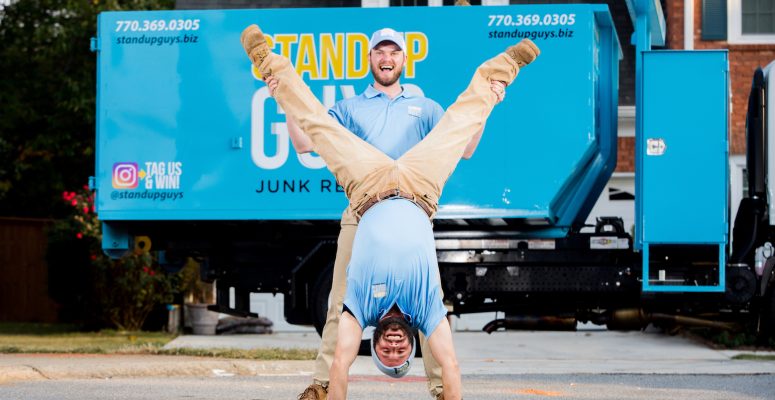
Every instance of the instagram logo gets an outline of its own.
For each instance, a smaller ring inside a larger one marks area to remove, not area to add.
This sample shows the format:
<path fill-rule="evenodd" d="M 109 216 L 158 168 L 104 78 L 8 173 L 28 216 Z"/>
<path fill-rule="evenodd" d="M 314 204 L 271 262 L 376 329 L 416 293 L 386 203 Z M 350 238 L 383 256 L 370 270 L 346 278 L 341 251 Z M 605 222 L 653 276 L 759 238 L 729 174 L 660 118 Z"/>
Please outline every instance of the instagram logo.
<path fill-rule="evenodd" d="M 137 175 L 138 169 L 136 163 L 120 162 L 113 165 L 113 177 L 112 181 L 114 189 L 132 189 L 138 187 L 138 179 Z"/>

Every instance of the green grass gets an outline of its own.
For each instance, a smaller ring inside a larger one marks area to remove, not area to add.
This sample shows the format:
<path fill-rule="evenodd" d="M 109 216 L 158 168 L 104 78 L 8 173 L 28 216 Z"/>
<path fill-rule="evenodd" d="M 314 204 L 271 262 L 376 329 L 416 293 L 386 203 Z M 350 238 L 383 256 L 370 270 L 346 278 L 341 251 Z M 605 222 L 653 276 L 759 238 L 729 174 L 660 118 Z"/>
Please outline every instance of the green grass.
<path fill-rule="evenodd" d="M 5 353 L 86 353 L 109 354 L 129 347 L 148 348 L 160 348 L 176 337 L 173 335 L 157 332 L 122 332 L 111 330 L 104 330 L 96 332 L 79 332 L 74 325 L 0 323 L 0 352 Z"/>
<path fill-rule="evenodd" d="M 97 332 L 79 332 L 77 326 L 69 325 L 14 323 L 0 323 L 0 353 L 12 354 L 27 353 L 82 354 L 128 354 L 173 355 L 261 360 L 313 360 L 317 351 L 301 349 L 279 349 L 275 348 L 246 350 L 224 349 L 215 348 L 209 349 L 162 349 L 165 345 L 177 336 L 159 332 L 122 332 L 111 330 L 104 330 Z"/>
<path fill-rule="evenodd" d="M 683 332 L 692 338 L 698 340 L 711 347 L 719 349 L 756 350 L 761 350 L 770 351 L 775 350 L 775 338 L 764 339 L 751 332 L 738 332 L 722 331 L 706 328 L 684 328 Z"/>
<path fill-rule="evenodd" d="M 775 355 L 767 355 L 747 354 L 738 354 L 740 355 L 733 356 L 732 359 L 737 360 L 746 360 L 767 361 L 775 361 Z"/>

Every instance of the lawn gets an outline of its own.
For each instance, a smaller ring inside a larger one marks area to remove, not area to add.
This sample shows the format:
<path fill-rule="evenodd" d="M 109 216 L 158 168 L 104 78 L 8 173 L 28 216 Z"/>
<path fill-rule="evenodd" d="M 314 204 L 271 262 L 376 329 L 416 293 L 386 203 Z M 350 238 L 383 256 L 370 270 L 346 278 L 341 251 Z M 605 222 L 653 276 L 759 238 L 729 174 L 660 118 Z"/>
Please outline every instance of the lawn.
<path fill-rule="evenodd" d="M 210 349 L 190 349 L 186 348 L 166 349 L 161 348 L 177 336 L 159 332 L 122 332 L 111 330 L 104 330 L 96 332 L 83 332 L 78 330 L 76 326 L 52 324 L 0 323 L 0 353 L 57 353 L 90 354 L 135 354 L 180 355 L 261 360 L 313 360 L 317 351 L 305 349 L 283 349 L 271 348 L 244 350 L 214 348 Z"/>
<path fill-rule="evenodd" d="M 96 332 L 84 332 L 78 331 L 76 326 L 68 325 L 13 323 L 0 323 L 0 353 L 114 353 L 128 350 L 132 348 L 160 348 L 173 339 L 175 335 L 158 332 L 120 332 L 112 330 L 104 330 Z"/>

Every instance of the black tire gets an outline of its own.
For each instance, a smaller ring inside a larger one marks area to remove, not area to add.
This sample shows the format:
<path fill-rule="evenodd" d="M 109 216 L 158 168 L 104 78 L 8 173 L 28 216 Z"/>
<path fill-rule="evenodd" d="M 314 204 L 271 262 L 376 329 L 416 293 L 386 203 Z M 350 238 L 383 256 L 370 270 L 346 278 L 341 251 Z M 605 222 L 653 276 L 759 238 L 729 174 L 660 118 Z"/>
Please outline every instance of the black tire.
<path fill-rule="evenodd" d="M 769 340 L 775 340 L 775 285 L 771 285 L 767 290 L 762 300 L 762 305 L 760 317 L 760 328 L 763 341 L 766 342 Z"/>
<path fill-rule="evenodd" d="M 325 268 L 319 276 L 312 290 L 310 300 L 310 307 L 313 324 L 318 334 L 322 337 L 323 330 L 326 322 L 329 303 L 329 295 L 332 287 L 333 271 L 333 263 Z M 358 355 L 370 356 L 370 340 L 362 340 Z"/>
<path fill-rule="evenodd" d="M 311 294 L 309 307 L 311 311 L 312 322 L 318 334 L 322 336 L 323 329 L 325 325 L 328 310 L 329 300 L 329 295 L 332 287 L 333 269 L 333 262 L 322 271 L 314 285 Z"/>
<path fill-rule="evenodd" d="M 366 339 L 362 339 L 359 349 L 358 355 L 361 356 L 371 356 L 371 341 Z"/>

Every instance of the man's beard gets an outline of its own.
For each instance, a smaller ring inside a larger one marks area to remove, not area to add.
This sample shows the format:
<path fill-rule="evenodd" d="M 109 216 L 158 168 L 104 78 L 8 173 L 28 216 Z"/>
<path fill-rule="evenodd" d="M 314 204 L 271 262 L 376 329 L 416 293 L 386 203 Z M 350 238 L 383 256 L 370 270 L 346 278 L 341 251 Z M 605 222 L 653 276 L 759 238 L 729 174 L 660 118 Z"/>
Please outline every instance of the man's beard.
<path fill-rule="evenodd" d="M 376 346 L 376 344 L 382 336 L 384 332 L 392 328 L 397 328 L 401 330 L 409 341 L 411 344 L 411 338 L 413 335 L 411 327 L 406 320 L 402 317 L 389 317 L 380 321 L 375 328 L 373 338 L 373 342 Z"/>
<path fill-rule="evenodd" d="M 398 81 L 401 75 L 402 71 L 402 67 L 396 66 L 394 68 L 391 72 L 393 72 L 392 76 L 386 80 L 381 78 L 380 74 L 381 70 L 377 64 L 376 68 L 372 63 L 371 68 L 372 74 L 376 82 L 383 86 L 388 87 L 392 85 Z"/>

